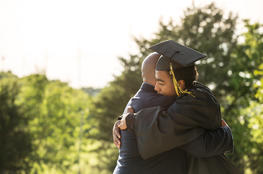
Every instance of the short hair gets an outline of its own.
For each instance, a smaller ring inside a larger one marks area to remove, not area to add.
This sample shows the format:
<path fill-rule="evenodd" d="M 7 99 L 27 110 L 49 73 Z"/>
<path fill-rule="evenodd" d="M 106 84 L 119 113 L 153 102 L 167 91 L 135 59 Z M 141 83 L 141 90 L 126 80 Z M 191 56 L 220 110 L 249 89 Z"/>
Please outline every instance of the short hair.
<path fill-rule="evenodd" d="M 185 86 L 187 90 L 188 89 L 192 87 L 193 86 L 193 82 L 197 80 L 198 76 L 198 74 L 196 66 L 192 65 L 194 66 L 191 66 L 179 69 L 173 69 L 175 76 L 175 77 L 177 81 L 182 80 L 186 81 L 185 82 Z"/>

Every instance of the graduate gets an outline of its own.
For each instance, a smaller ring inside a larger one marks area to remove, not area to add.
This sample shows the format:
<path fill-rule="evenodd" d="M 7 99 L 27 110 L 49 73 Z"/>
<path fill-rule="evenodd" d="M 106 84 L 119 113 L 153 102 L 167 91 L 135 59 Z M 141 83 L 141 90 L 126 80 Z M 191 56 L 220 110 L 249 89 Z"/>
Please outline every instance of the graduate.
<path fill-rule="evenodd" d="M 167 174 L 173 174 L 174 169 L 182 174 L 186 173 L 185 162 L 187 157 L 186 153 L 182 150 L 178 149 L 174 149 L 160 154 L 148 159 L 144 160 L 141 157 L 138 151 L 135 134 L 130 130 L 124 130 L 120 132 L 121 136 L 121 144 L 115 143 L 119 149 L 119 154 L 116 166 L 112 174 L 161 174 L 165 169 Z M 166 108 L 173 103 L 175 97 L 159 95 L 154 89 L 155 82 L 154 71 L 157 62 L 160 55 L 157 53 L 153 53 L 146 57 L 142 64 L 142 74 L 143 82 L 140 87 L 135 96 L 130 99 L 125 109 L 124 108 L 124 113 L 131 112 L 136 112 L 144 108 L 147 108 L 155 106 L 161 106 Z M 219 147 L 222 151 L 226 150 L 227 146 L 231 143 L 228 142 L 225 147 Z M 229 140 L 231 135 L 225 137 Z M 179 157 L 180 161 L 176 162 Z M 118 139 L 112 138 L 116 141 Z"/>
<path fill-rule="evenodd" d="M 213 140 L 213 136 L 211 132 L 206 132 L 206 130 L 215 131 L 221 127 L 221 117 L 220 106 L 215 97 L 212 93 L 209 88 L 196 81 L 195 81 L 197 73 L 194 62 L 206 57 L 199 52 L 170 40 L 154 45 L 151 49 L 162 55 L 157 62 L 155 75 L 156 79 L 155 90 L 160 94 L 168 96 L 176 96 L 175 102 L 166 110 L 159 106 L 143 109 L 134 114 L 130 113 L 123 115 L 120 128 L 131 130 L 135 133 L 139 153 L 143 159 L 147 159 L 159 154 L 170 150 L 177 147 L 181 147 L 194 141 L 202 136 L 209 137 Z M 214 148 L 214 156 L 209 157 L 195 156 L 190 154 L 187 163 L 187 174 L 232 174 L 239 173 L 235 167 L 227 160 L 223 153 L 219 155 Z M 203 148 L 192 146 L 193 150 L 197 151 Z M 211 142 L 219 144 L 225 142 L 220 140 Z M 210 147 L 207 145 L 207 151 L 211 151 Z"/>
<path fill-rule="evenodd" d="M 120 132 L 121 136 L 121 145 L 117 142 L 118 138 L 114 136 L 113 137 L 114 142 L 119 149 L 119 155 L 115 169 L 113 174 L 175 174 L 173 173 L 187 174 L 187 153 L 190 153 L 198 157 L 209 157 L 216 154 L 219 155 L 233 148 L 233 143 L 231 131 L 228 126 L 224 126 L 213 131 L 209 131 L 196 139 L 185 145 L 159 154 L 153 157 L 143 160 L 139 153 L 136 142 L 136 137 L 133 131 L 129 130 L 124 130 Z M 160 106 L 167 109 L 175 100 L 175 96 L 166 96 L 158 94 L 154 89 L 156 81 L 155 78 L 155 67 L 160 54 L 156 53 L 152 53 L 143 60 L 141 71 L 142 69 L 142 76 L 143 82 L 140 88 L 133 98 L 132 96 L 123 113 L 138 111 L 145 108 L 156 106 Z M 115 130 L 119 133 L 118 127 L 116 126 L 119 122 L 116 123 L 113 129 L 113 134 L 114 135 Z M 216 143 L 220 141 L 224 143 Z M 211 136 L 206 136 L 208 134 Z"/>

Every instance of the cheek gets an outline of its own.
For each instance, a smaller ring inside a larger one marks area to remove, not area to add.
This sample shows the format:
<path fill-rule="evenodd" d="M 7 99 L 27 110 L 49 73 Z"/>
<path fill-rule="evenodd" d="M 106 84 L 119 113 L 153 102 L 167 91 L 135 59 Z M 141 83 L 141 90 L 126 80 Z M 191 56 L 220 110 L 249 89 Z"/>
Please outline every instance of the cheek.
<path fill-rule="evenodd" d="M 176 94 L 175 93 L 175 89 L 173 84 L 171 80 L 171 83 L 169 83 L 169 93 L 172 95 Z"/>
<path fill-rule="evenodd" d="M 160 94 L 165 95 L 167 92 L 167 87 L 162 85 L 159 86 L 159 91 L 158 91 Z"/>
<path fill-rule="evenodd" d="M 173 85 L 172 81 L 169 81 L 169 83 L 167 83 L 167 89 L 168 87 L 170 92 L 171 91 L 173 87 Z"/>
<path fill-rule="evenodd" d="M 163 90 L 163 86 L 160 85 L 158 89 L 159 89 L 159 92 L 162 92 Z"/>
<path fill-rule="evenodd" d="M 159 85 L 156 83 L 154 89 L 157 93 L 160 89 Z"/>
<path fill-rule="evenodd" d="M 165 95 L 170 95 L 171 94 L 171 90 L 170 85 L 165 85 L 162 90 Z"/>

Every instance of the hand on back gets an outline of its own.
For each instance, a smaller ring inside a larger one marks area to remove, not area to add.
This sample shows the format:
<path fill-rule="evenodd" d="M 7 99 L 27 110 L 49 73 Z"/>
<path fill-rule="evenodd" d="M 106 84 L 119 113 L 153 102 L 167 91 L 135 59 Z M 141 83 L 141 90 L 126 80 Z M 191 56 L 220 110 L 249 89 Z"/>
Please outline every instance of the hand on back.
<path fill-rule="evenodd" d="M 130 113 L 134 113 L 134 110 L 130 105 L 127 109 L 127 113 L 122 115 L 122 119 L 115 122 L 115 124 L 114 124 L 112 132 L 113 136 L 113 141 L 116 147 L 119 148 L 120 148 L 121 142 L 121 137 L 120 130 L 124 130 L 127 129 L 126 118 Z"/>

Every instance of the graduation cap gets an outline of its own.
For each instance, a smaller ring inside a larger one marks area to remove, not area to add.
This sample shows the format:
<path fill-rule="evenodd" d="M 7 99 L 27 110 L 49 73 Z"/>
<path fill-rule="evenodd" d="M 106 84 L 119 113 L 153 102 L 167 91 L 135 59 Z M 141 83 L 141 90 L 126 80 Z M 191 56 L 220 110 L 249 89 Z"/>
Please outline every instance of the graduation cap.
<path fill-rule="evenodd" d="M 193 66 L 195 62 L 207 56 L 197 51 L 185 46 L 179 44 L 171 40 L 169 40 L 156 44 L 149 48 L 162 55 L 159 59 L 156 66 L 156 70 L 165 70 L 169 71 L 170 69 L 170 62 L 175 70 L 185 68 L 191 66 Z"/>
<path fill-rule="evenodd" d="M 186 88 L 185 90 L 181 89 L 177 81 L 178 80 L 185 79 L 181 76 L 190 74 L 191 75 L 195 72 L 194 69 L 194 63 L 199 60 L 207 56 L 197 51 L 187 47 L 179 44 L 171 40 L 169 40 L 157 44 L 149 48 L 161 55 L 156 65 L 156 70 L 163 71 L 169 71 L 173 78 L 173 82 L 174 86 L 177 96 L 179 96 L 183 94 L 189 94 L 193 96 L 194 97 L 191 92 L 189 92 Z"/>

